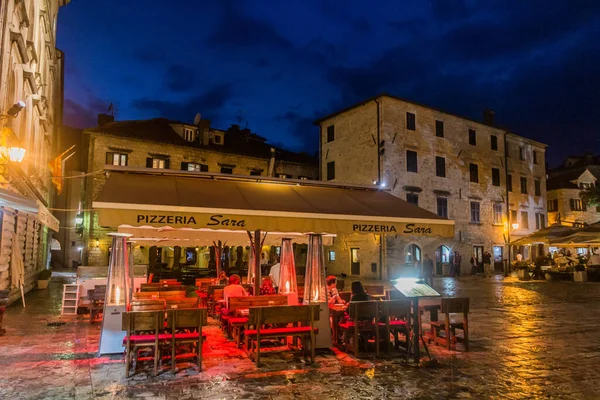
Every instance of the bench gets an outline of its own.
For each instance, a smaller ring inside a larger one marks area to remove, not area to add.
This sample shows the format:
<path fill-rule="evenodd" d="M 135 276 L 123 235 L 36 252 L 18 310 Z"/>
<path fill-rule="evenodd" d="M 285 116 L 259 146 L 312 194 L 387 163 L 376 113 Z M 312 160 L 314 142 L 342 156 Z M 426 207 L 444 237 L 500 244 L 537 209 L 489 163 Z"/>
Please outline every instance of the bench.
<path fill-rule="evenodd" d="M 88 290 L 88 298 L 90 302 L 90 322 L 93 323 L 96 316 L 103 313 L 106 294 L 106 285 L 95 285 L 94 290 Z"/>
<path fill-rule="evenodd" d="M 201 370 L 201 350 L 204 337 L 201 327 L 206 326 L 206 309 L 195 309 L 193 310 L 171 310 L 167 312 L 166 334 L 165 332 L 164 311 L 130 311 L 122 314 L 122 330 L 126 330 L 126 335 L 123 340 L 125 351 L 126 377 L 129 377 L 132 359 L 136 359 L 136 366 L 138 361 L 151 360 L 154 364 L 154 375 L 158 374 L 158 363 L 162 358 L 160 353 L 162 345 L 170 344 L 171 352 L 170 356 L 172 370 L 175 371 L 177 357 L 175 353 L 177 344 L 188 343 L 196 343 L 196 354 L 199 370 Z M 139 348 L 148 348 L 152 350 L 151 356 L 139 358 L 138 353 Z M 195 332 L 180 332 L 183 331 L 195 330 Z"/>
<path fill-rule="evenodd" d="M 230 314 L 229 316 L 222 316 L 221 322 L 225 331 L 229 337 L 233 336 L 235 342 L 240 348 L 241 344 L 241 334 L 244 327 L 248 322 L 248 317 L 241 317 L 235 316 L 235 312 L 239 309 L 250 309 L 251 307 L 270 306 L 280 306 L 289 304 L 287 295 L 265 295 L 263 296 L 254 296 L 230 297 L 228 307 Z"/>
<path fill-rule="evenodd" d="M 254 326 L 254 329 L 246 329 L 245 334 L 246 348 L 250 356 L 254 358 L 257 366 L 260 366 L 260 348 L 261 340 L 266 338 L 297 337 L 301 338 L 303 351 L 305 355 L 310 347 L 310 355 L 311 363 L 314 363 L 315 351 L 315 335 L 319 330 L 314 326 L 314 322 L 319 320 L 319 304 L 314 305 L 286 306 L 254 307 L 249 309 L 248 325 Z M 263 326 L 268 324 L 280 325 L 286 325 L 286 327 L 263 328 Z"/>

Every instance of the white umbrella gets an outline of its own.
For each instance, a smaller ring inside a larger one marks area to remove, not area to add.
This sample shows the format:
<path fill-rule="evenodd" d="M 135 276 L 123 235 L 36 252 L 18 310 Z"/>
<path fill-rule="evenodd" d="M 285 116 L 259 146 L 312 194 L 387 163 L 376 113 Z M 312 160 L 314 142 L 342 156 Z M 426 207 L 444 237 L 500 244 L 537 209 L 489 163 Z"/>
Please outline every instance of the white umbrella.
<path fill-rule="evenodd" d="M 21 295 L 22 299 L 23 307 L 26 307 L 24 295 L 24 278 L 25 274 L 22 253 L 18 244 L 17 234 L 14 234 L 13 236 L 11 258 L 11 276 L 12 286 L 16 287 L 20 287 Z"/>

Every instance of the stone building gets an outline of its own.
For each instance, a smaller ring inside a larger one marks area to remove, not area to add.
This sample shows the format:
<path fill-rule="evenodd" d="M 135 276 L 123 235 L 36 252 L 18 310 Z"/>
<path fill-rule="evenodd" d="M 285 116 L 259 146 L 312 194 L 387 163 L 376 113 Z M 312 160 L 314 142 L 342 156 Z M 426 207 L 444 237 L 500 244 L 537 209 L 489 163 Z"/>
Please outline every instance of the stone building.
<path fill-rule="evenodd" d="M 0 217 L 1 230 L 0 269 L 0 289 L 11 288 L 11 300 L 19 296 L 19 290 L 13 281 L 16 276 L 12 271 L 13 250 L 23 252 L 24 273 L 24 288 L 26 292 L 34 288 L 37 272 L 46 266 L 49 252 L 50 230 L 59 230 L 58 220 L 47 210 L 53 199 L 53 189 L 50 181 L 51 175 L 48 166 L 57 145 L 62 113 L 64 55 L 56 47 L 56 31 L 59 8 L 70 0 L 2 0 L 0 4 L 0 125 L 1 132 Z M 15 151 L 10 158 L 6 148 L 19 148 L 25 150 L 24 156 L 19 163 Z"/>
<path fill-rule="evenodd" d="M 600 222 L 600 206 L 591 206 L 582 201 L 580 194 L 582 190 L 596 185 L 600 175 L 600 157 L 594 157 L 590 155 L 585 155 L 580 157 L 568 157 L 560 167 L 548 171 L 547 200 L 548 220 L 550 224 L 557 223 L 578 226 Z"/>
<path fill-rule="evenodd" d="M 178 170 L 185 174 L 204 173 L 217 175 L 222 174 L 263 177 L 273 177 L 291 179 L 318 179 L 318 161 L 316 157 L 275 148 L 267 143 L 265 138 L 234 125 L 229 130 L 219 130 L 210 127 L 210 121 L 202 120 L 196 125 L 161 118 L 138 121 L 111 121 L 111 116 L 99 116 L 99 127 L 84 130 L 83 145 L 87 162 L 82 201 L 84 220 L 82 230 L 84 265 L 103 266 L 108 264 L 110 238 L 105 234 L 116 231 L 116 227 L 102 227 L 98 225 L 97 214 L 91 210 L 93 200 L 97 197 L 107 178 L 105 171 L 106 166 L 128 169 L 148 168 Z M 200 255 L 194 256 L 197 266 L 204 268 L 214 259 L 214 250 L 203 248 Z M 135 253 L 137 264 L 149 264 L 149 249 L 137 247 Z M 173 247 L 166 247 L 158 257 L 166 264 L 173 263 Z M 275 254 L 268 253 L 270 259 L 276 258 Z M 164 260 L 166 252 L 166 257 L 171 261 Z"/>
<path fill-rule="evenodd" d="M 337 237 L 335 248 L 329 251 L 326 261 L 330 272 L 374 278 L 398 276 L 423 260 L 426 253 L 437 262 L 437 273 L 443 273 L 443 264 L 449 263 L 455 250 L 462 254 L 462 274 L 470 271 L 469 259 L 474 253 L 480 263 L 483 252 L 489 251 L 496 262 L 496 268 L 500 270 L 504 260 L 508 258 L 508 242 L 546 226 L 545 145 L 512 133 L 493 124 L 493 111 L 486 111 L 482 123 L 388 95 L 381 95 L 322 118 L 315 122 L 320 128 L 320 173 L 323 180 L 344 183 L 381 185 L 395 195 L 428 210 L 455 221 L 455 240 L 422 239 L 416 236 L 411 240 L 375 235 L 367 240 L 357 236 Z M 535 256 L 523 249 L 525 257 Z"/>

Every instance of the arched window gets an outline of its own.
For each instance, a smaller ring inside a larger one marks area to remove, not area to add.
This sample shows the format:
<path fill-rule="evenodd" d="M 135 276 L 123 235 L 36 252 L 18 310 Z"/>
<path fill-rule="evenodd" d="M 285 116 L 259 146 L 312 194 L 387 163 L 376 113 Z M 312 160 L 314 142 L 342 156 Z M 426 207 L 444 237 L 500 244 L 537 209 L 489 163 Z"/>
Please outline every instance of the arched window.
<path fill-rule="evenodd" d="M 421 261 L 421 250 L 419 246 L 415 244 L 411 244 L 406 247 L 405 254 L 405 264 L 408 264 L 413 265 L 416 261 L 420 263 Z"/>

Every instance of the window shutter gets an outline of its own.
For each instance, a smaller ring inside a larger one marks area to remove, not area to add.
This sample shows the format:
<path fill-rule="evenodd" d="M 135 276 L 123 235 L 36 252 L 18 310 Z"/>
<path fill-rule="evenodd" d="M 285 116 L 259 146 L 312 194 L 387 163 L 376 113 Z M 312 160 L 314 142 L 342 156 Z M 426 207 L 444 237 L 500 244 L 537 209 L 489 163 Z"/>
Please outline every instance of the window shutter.
<path fill-rule="evenodd" d="M 181 170 L 187 171 L 188 169 L 188 164 L 190 163 L 186 162 L 182 162 L 181 165 Z"/>
<path fill-rule="evenodd" d="M 165 169 L 169 169 L 170 167 L 170 159 L 165 159 L 165 164 L 164 162 L 165 168 Z"/>
<path fill-rule="evenodd" d="M 201 164 L 200 170 L 202 171 L 200 172 L 208 172 L 208 165 Z"/>
<path fill-rule="evenodd" d="M 113 164 L 113 153 L 111 152 L 107 152 L 106 155 L 106 159 L 105 163 L 111 165 Z"/>
<path fill-rule="evenodd" d="M 148 168 L 152 168 L 153 166 L 153 159 L 150 157 L 149 156 L 146 160 L 146 167 Z"/>

